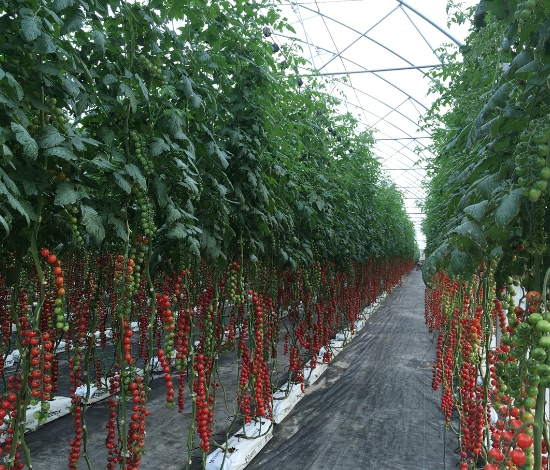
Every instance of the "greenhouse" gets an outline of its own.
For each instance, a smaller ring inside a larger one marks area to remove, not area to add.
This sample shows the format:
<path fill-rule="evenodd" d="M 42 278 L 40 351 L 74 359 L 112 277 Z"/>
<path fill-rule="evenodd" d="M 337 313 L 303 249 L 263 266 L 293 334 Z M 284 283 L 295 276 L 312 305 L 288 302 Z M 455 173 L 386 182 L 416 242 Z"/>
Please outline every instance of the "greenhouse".
<path fill-rule="evenodd" d="M 134 2 L 114 0 L 0 0 L 0 470 L 46 469 L 171 470 L 311 469 L 548 470 L 550 377 L 549 253 L 550 103 L 550 0 L 384 0 L 330 0 Z"/>

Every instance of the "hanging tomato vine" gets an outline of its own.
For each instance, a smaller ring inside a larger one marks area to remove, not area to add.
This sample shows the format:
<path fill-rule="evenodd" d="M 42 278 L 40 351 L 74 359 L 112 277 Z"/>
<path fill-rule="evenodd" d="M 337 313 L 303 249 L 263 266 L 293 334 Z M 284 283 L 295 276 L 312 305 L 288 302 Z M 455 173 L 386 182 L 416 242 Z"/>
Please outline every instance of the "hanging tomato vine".
<path fill-rule="evenodd" d="M 550 264 L 548 249 L 548 196 L 547 181 L 550 176 L 549 140 L 550 136 L 549 21 L 550 5 L 544 1 L 483 0 L 469 13 L 455 10 L 455 20 L 473 19 L 472 31 L 465 45 L 458 50 L 441 51 L 450 65 L 433 74 L 434 89 L 442 94 L 426 117 L 426 126 L 434 132 L 434 159 L 430 162 L 431 178 L 426 205 L 427 217 L 423 228 L 427 236 L 427 257 L 423 270 L 426 290 L 426 321 L 430 329 L 439 331 L 437 358 L 434 365 L 433 387 L 442 389 L 441 407 L 446 419 L 446 426 L 453 429 L 459 437 L 461 468 L 510 469 L 548 469 L 548 448 L 547 396 L 550 385 L 548 355 L 550 345 L 547 296 L 548 268 Z M 458 424 L 452 417 L 456 409 Z"/>
<path fill-rule="evenodd" d="M 380 175 L 380 164 L 371 154 L 372 137 L 350 116 L 337 113 L 337 100 L 329 96 L 318 78 L 299 79 L 297 70 L 302 61 L 290 45 L 275 44 L 274 33 L 293 30 L 268 2 L 188 2 L 184 5 L 153 1 L 146 4 L 109 1 L 58 0 L 50 2 L 0 0 L 0 317 L 1 469 L 32 468 L 32 450 L 24 441 L 31 408 L 38 426 L 47 422 L 51 403 L 66 396 L 74 419 L 74 437 L 69 442 L 68 468 L 91 467 L 86 412 L 98 393 L 107 399 L 105 457 L 107 468 L 136 469 L 146 454 L 148 395 L 153 374 L 163 375 L 167 408 L 192 409 L 185 462 L 198 450 L 204 455 L 225 443 L 213 440 L 216 400 L 225 395 L 217 365 L 220 354 L 237 352 L 238 391 L 231 408 L 232 425 L 272 416 L 277 374 L 286 374 L 294 383 L 303 383 L 303 367 L 342 329 L 353 325 L 362 309 L 398 283 L 417 257 L 413 226 L 405 213 L 400 193 Z M 283 339 L 291 361 L 288 371 L 277 370 L 277 346 Z M 16 357 L 17 366 L 4 367 L 4 361 Z M 60 374 L 70 379 L 65 390 Z M 321 360 L 331 361 L 327 350 Z"/>

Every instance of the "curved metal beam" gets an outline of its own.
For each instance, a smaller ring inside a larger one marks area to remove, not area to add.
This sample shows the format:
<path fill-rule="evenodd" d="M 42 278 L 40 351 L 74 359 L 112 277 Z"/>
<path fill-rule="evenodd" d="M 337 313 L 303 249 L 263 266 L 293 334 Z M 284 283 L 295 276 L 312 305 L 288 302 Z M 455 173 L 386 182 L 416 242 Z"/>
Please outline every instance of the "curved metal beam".
<path fill-rule="evenodd" d="M 328 65 L 339 56 L 340 56 L 348 49 L 352 46 L 363 37 L 367 37 L 366 35 L 373 29 L 388 17 L 395 11 L 402 6 L 399 5 L 388 13 L 367 30 L 366 32 L 362 34 L 347 46 L 341 51 L 322 66 L 319 70 L 319 72 Z"/>
<path fill-rule="evenodd" d="M 447 31 L 443 28 L 438 25 L 423 14 L 402 0 L 395 0 L 419 16 L 431 25 L 437 29 L 459 46 L 463 46 L 465 44 L 455 38 Z"/>

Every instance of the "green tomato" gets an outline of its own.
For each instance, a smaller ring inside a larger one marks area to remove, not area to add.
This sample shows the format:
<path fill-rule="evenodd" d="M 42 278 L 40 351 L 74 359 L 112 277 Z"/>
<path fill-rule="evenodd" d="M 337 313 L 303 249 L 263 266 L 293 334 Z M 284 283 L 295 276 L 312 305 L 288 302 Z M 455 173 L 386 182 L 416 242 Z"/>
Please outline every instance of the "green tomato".
<path fill-rule="evenodd" d="M 536 361 L 541 362 L 545 360 L 546 358 L 546 352 L 544 349 L 540 348 L 533 348 L 530 352 L 530 358 L 532 358 Z M 540 315 L 541 314 L 537 314 L 536 315 Z M 533 314 L 531 315 L 535 315 L 535 314 Z"/>
<path fill-rule="evenodd" d="M 547 349 L 550 349 L 550 337 L 549 335 L 545 335 L 540 338 L 538 343 L 540 347 Z M 542 377 L 543 374 L 539 369 L 539 373 Z M 549 367 L 549 375 L 550 373 L 550 365 Z"/>
<path fill-rule="evenodd" d="M 541 332 L 550 332 L 550 322 L 546 320 L 543 319 L 538 322 L 537 323 L 535 326 L 536 329 Z"/>
<path fill-rule="evenodd" d="M 547 185 L 547 180 L 543 179 L 540 180 L 539 180 L 535 183 L 535 187 L 538 189 L 542 190 L 546 189 Z"/>
<path fill-rule="evenodd" d="M 512 341 L 515 346 L 525 346 L 527 343 L 527 337 L 514 334 L 512 338 Z"/>
<path fill-rule="evenodd" d="M 519 372 L 519 365 L 515 362 L 510 362 L 505 366 L 506 372 L 509 376 L 517 376 Z"/>
<path fill-rule="evenodd" d="M 541 190 L 537 188 L 531 188 L 529 192 L 529 200 L 532 202 L 536 202 L 539 198 L 541 194 Z"/>
<path fill-rule="evenodd" d="M 521 323 L 516 327 L 515 332 L 518 336 L 525 336 L 529 334 L 531 330 L 531 325 L 530 327 L 529 323 L 523 322 L 525 323 Z M 543 318 L 539 319 L 542 320 L 542 319 Z"/>
<path fill-rule="evenodd" d="M 524 404 L 525 408 L 530 409 L 534 408 L 536 404 L 536 399 L 533 397 L 529 396 L 525 398 L 524 401 L 523 406 Z"/>
<path fill-rule="evenodd" d="M 540 170 L 540 172 L 539 174 L 542 179 L 546 179 L 550 178 L 550 168 L 545 166 Z"/>
<path fill-rule="evenodd" d="M 533 325 L 535 325 L 541 320 L 543 320 L 543 318 L 541 314 L 537 313 L 531 313 L 528 318 L 528 322 Z"/>

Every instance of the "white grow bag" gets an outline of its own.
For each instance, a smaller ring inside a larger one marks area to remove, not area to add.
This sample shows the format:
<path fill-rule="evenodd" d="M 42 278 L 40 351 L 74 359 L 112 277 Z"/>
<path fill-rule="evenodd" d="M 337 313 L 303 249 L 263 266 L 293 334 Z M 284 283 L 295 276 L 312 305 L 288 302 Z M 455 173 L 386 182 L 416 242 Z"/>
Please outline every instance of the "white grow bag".
<path fill-rule="evenodd" d="M 300 384 L 293 384 L 290 389 L 287 397 L 284 398 L 288 384 L 282 386 L 283 390 L 276 391 L 273 396 L 273 413 L 274 423 L 279 424 L 287 416 L 296 405 L 305 395 Z"/>
<path fill-rule="evenodd" d="M 227 452 L 220 448 L 217 449 L 207 457 L 206 470 L 243 470 L 250 462 L 254 458 L 273 436 L 273 425 L 269 420 L 262 419 L 258 422 L 254 422 L 247 424 L 228 440 L 227 445 Z"/>
<path fill-rule="evenodd" d="M 71 399 L 67 397 L 54 397 L 51 401 L 47 402 L 50 404 L 50 408 L 47 413 L 48 413 L 47 422 L 50 422 L 70 413 L 71 403 Z M 36 430 L 39 426 L 38 420 L 33 416 L 35 412 L 41 410 L 41 405 L 40 403 L 36 405 L 27 407 L 26 416 L 25 429 L 28 431 Z"/>
<path fill-rule="evenodd" d="M 311 385 L 325 372 L 329 365 L 325 363 L 317 363 L 316 367 L 313 370 L 309 367 L 305 367 L 303 370 L 303 374 L 306 385 Z"/>

